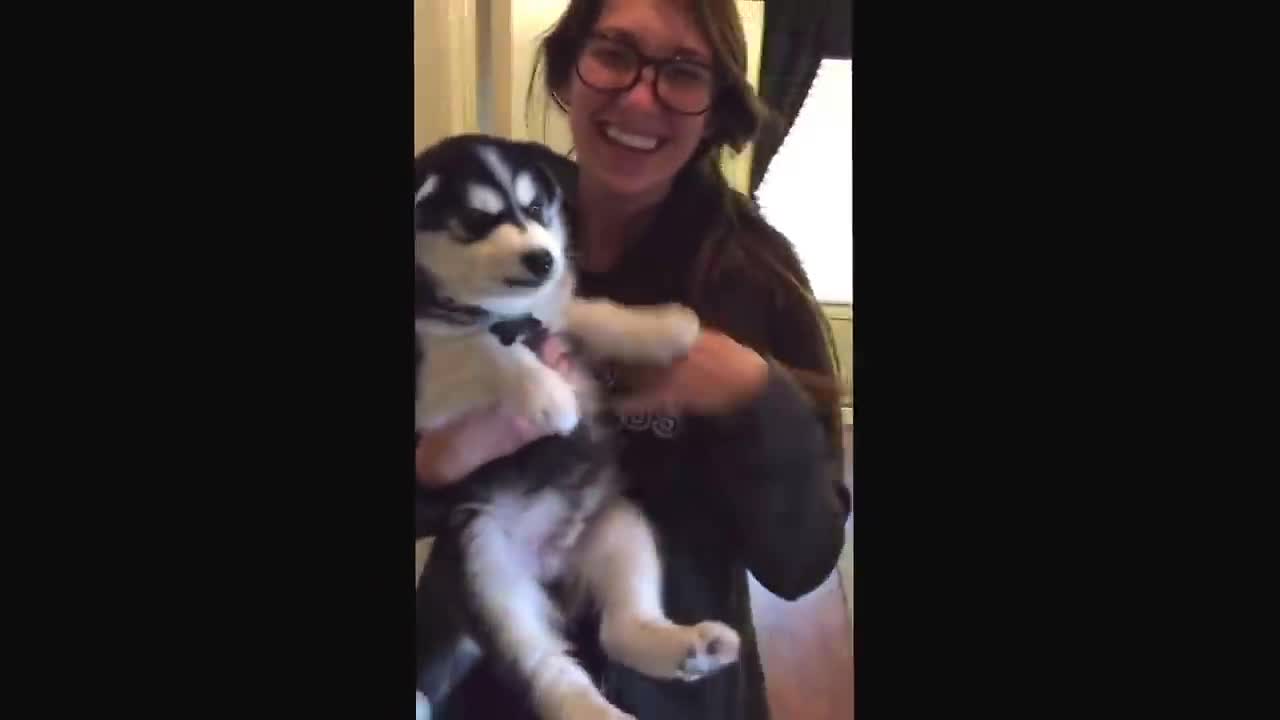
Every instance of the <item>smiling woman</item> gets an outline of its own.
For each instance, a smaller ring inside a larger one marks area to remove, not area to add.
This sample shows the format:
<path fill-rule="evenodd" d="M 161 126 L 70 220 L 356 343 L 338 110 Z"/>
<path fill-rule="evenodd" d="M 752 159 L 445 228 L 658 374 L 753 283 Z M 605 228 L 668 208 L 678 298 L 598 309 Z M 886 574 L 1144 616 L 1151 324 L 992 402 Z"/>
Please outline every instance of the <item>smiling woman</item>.
<path fill-rule="evenodd" d="M 473 124 L 464 128 L 503 137 L 537 141 L 567 155 L 572 155 L 574 143 L 566 117 L 550 98 L 535 71 L 545 69 L 536 65 L 540 43 L 568 7 L 568 0 L 539 0 L 535 2 L 516 0 L 439 0 L 440 4 L 459 6 L 449 11 L 450 16 L 474 17 L 475 41 L 474 81 L 470 85 L 456 84 L 461 92 L 474 93 L 475 116 Z M 759 79 L 765 3 L 760 0 L 735 0 L 735 5 L 741 18 L 747 45 L 747 80 L 755 88 Z M 726 152 L 722 162 L 733 187 L 744 193 L 748 191 L 751 171 L 751 151 L 749 147 L 740 153 Z M 467 49 L 458 44 L 458 53 L 466 53 Z M 436 74 L 442 66 L 438 64 L 432 67 Z M 440 82 L 431 78 L 423 78 L 428 82 Z"/>

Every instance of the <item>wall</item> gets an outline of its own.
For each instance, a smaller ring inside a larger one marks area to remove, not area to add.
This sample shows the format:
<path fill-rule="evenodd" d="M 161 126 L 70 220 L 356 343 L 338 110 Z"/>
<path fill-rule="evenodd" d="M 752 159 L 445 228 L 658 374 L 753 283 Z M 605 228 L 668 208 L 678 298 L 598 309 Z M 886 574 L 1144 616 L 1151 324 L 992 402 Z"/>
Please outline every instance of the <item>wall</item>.
<path fill-rule="evenodd" d="M 449 135 L 476 129 L 476 3 L 488 0 L 414 0 L 414 153 Z"/>
<path fill-rule="evenodd" d="M 538 43 L 543 35 L 556 21 L 568 6 L 568 0 L 472 0 L 480 4 L 480 21 L 477 26 L 482 36 L 478 43 L 480 49 L 489 51 L 479 78 L 479 105 L 485 109 L 480 126 L 482 130 L 505 137 L 542 142 L 563 154 L 573 146 L 567 123 L 558 111 L 545 112 L 545 94 L 536 90 L 531 104 L 525 103 Z"/>
<path fill-rule="evenodd" d="M 764 2 L 760 0 L 738 0 L 737 4 L 741 17 L 748 50 L 748 79 L 753 89 L 758 91 L 762 50 L 764 19 Z M 740 155 L 727 150 L 722 159 L 722 166 L 733 187 L 746 195 L 749 191 L 750 181 L 750 166 L 752 155 L 752 146 L 748 145 Z"/>
<path fill-rule="evenodd" d="M 512 52 L 511 63 L 512 118 L 514 137 L 542 142 L 562 153 L 567 153 L 572 147 L 572 139 L 566 117 L 553 105 L 547 105 L 549 99 L 538 84 L 528 104 L 526 98 L 539 44 L 543 35 L 554 25 L 568 5 L 567 0 L 518 0 L 519 10 L 512 16 Z"/>
<path fill-rule="evenodd" d="M 822 308 L 831 327 L 843 389 L 842 406 L 851 409 L 853 389 L 853 349 L 855 330 L 855 323 L 851 305 L 823 303 Z M 852 424 L 851 412 L 845 412 L 845 425 Z"/>

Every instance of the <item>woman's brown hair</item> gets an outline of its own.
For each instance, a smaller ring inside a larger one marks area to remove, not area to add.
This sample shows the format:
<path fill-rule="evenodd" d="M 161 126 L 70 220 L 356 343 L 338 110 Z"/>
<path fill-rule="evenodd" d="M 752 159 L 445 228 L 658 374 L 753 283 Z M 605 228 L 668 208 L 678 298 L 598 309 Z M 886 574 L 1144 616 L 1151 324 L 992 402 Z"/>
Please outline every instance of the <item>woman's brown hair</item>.
<path fill-rule="evenodd" d="M 701 311 L 708 293 L 729 268 L 739 268 L 761 280 L 772 292 L 772 301 L 779 306 L 806 308 L 824 340 L 825 350 L 834 367 L 830 373 L 793 370 L 794 377 L 827 412 L 822 413 L 829 432 L 838 447 L 841 434 L 839 364 L 827 319 L 812 294 L 793 245 L 762 220 L 750 201 L 731 187 L 718 162 L 724 147 L 740 153 L 775 116 L 759 99 L 747 78 L 747 43 L 735 0 L 684 0 L 692 7 L 694 19 L 710 45 L 719 88 L 707 121 L 710 130 L 680 174 L 678 186 L 705 188 L 712 196 L 713 208 L 701 205 L 699 215 L 727 218 L 725 225 L 703 235 L 687 279 L 686 302 Z M 526 98 L 531 101 L 540 75 L 547 97 L 565 109 L 558 96 L 569 84 L 583 44 L 599 20 L 605 0 L 571 0 L 566 10 L 541 40 Z"/>

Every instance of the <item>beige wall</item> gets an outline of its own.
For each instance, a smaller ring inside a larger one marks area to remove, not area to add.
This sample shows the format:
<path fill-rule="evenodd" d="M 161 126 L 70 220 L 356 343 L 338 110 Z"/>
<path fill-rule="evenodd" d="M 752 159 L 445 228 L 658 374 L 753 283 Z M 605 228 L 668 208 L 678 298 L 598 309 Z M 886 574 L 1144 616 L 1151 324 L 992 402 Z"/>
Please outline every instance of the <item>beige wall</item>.
<path fill-rule="evenodd" d="M 748 48 L 748 79 L 752 87 L 758 91 L 762 50 L 764 19 L 764 3 L 760 0 L 738 0 L 737 4 L 742 20 Z M 747 193 L 750 181 L 750 163 L 752 155 L 752 146 L 748 145 L 740 155 L 736 155 L 730 151 L 726 151 L 722 160 L 722 165 L 731 184 L 741 192 Z"/>
<path fill-rule="evenodd" d="M 512 119 L 513 137 L 543 142 L 561 153 L 568 152 L 573 143 L 565 115 L 552 105 L 549 109 L 546 95 L 538 85 L 530 103 L 525 102 L 541 36 L 549 30 L 568 6 L 567 0 L 514 0 L 520 9 L 512 16 Z"/>
<path fill-rule="evenodd" d="M 414 0 L 414 153 L 447 136 L 476 129 L 476 54 L 475 13 L 477 0 Z"/>
<path fill-rule="evenodd" d="M 851 405 L 853 389 L 853 353 L 855 326 L 852 309 L 850 305 L 824 303 L 822 307 L 831 327 L 844 390 L 843 406 L 847 407 Z"/>
<path fill-rule="evenodd" d="M 484 130 L 505 137 L 543 142 L 561 153 L 567 152 L 573 144 L 564 116 L 556 110 L 545 112 L 545 93 L 535 91 L 532 104 L 525 103 L 539 39 L 556 21 L 568 6 L 567 0 L 473 0 L 487 4 L 481 15 L 480 31 L 488 35 L 480 41 L 482 47 L 488 47 L 490 63 L 485 69 L 480 82 L 481 104 L 492 108 L 492 113 L 486 113 L 482 126 Z"/>

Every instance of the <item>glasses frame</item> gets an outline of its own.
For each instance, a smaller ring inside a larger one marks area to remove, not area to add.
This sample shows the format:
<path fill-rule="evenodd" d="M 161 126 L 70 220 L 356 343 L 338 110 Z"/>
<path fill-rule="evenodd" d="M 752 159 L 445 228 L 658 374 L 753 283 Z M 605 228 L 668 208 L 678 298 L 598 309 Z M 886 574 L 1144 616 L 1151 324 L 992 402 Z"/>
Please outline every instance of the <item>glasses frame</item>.
<path fill-rule="evenodd" d="M 701 61 L 679 56 L 660 58 L 648 56 L 632 43 L 626 40 L 598 33 L 591 33 L 583 43 L 574 66 L 576 75 L 586 86 L 598 92 L 621 95 L 631 91 L 638 85 L 647 66 L 655 68 L 651 81 L 653 95 L 664 108 L 676 114 L 688 116 L 700 116 L 711 110 L 719 96 L 722 86 L 713 67 Z M 599 40 L 614 44 L 625 48 L 636 56 L 638 62 L 632 78 L 624 87 L 600 87 L 587 80 L 582 70 L 582 64 L 586 56 L 586 49 L 591 42 Z M 697 66 L 707 70 L 711 76 L 711 86 L 707 105 L 699 111 L 688 111 L 677 108 L 664 98 L 659 88 L 658 81 L 666 67 L 680 64 Z"/>

